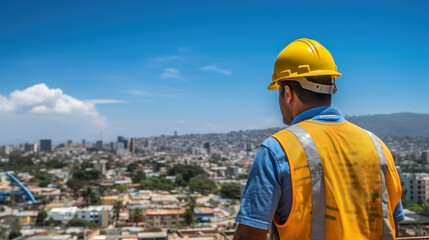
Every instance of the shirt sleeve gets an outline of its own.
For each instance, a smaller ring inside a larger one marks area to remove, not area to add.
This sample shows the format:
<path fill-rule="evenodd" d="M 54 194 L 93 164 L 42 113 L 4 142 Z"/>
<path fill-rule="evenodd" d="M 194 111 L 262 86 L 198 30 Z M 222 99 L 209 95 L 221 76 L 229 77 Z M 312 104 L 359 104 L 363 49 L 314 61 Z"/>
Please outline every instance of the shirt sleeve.
<path fill-rule="evenodd" d="M 402 201 L 400 200 L 396 207 L 394 211 L 393 216 L 395 222 L 400 222 L 404 220 L 405 218 L 405 216 L 402 205 Z"/>
<path fill-rule="evenodd" d="M 275 139 L 271 138 L 265 141 L 260 147 L 254 159 L 245 189 L 241 201 L 240 209 L 237 215 L 236 220 L 238 223 L 256 228 L 268 230 L 271 226 L 274 214 L 278 208 L 279 202 L 282 196 L 282 188 L 284 184 L 282 179 L 284 178 L 285 172 L 289 172 L 288 165 L 284 158 L 279 160 L 275 153 L 280 151 L 284 156 L 283 149 L 274 149 L 274 152 L 269 146 L 278 143 Z M 284 163 L 280 164 L 279 165 L 279 161 Z"/>

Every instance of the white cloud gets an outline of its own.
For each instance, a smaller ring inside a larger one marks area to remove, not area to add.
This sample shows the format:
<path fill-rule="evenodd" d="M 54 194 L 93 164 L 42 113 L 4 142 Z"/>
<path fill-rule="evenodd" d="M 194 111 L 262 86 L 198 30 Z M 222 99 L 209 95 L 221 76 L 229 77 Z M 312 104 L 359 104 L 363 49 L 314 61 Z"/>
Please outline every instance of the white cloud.
<path fill-rule="evenodd" d="M 0 112 L 8 112 L 13 111 L 14 107 L 13 103 L 7 99 L 7 98 L 0 95 Z"/>
<path fill-rule="evenodd" d="M 46 137 L 57 139 L 79 139 L 87 137 L 98 136 L 100 131 L 107 127 L 107 121 L 95 108 L 95 102 L 90 102 L 82 101 L 66 94 L 61 89 L 55 88 L 49 88 L 46 84 L 40 83 L 22 90 L 15 90 L 8 96 L 4 96 L 0 95 L 0 126 L 4 126 L 0 138 L 1 142 L 9 143 L 15 141 L 24 141 L 38 139 Z"/>
<path fill-rule="evenodd" d="M 89 100 L 85 100 L 86 103 L 95 104 L 113 104 L 124 103 L 128 103 L 127 101 L 111 99 L 91 99 Z"/>
<path fill-rule="evenodd" d="M 172 79 L 185 80 L 178 70 L 174 68 L 166 68 L 168 69 L 164 69 L 160 76 L 161 79 Z"/>
<path fill-rule="evenodd" d="M 50 114 L 66 115 L 79 114 L 94 117 L 96 118 L 100 116 L 98 112 L 94 109 L 94 104 L 81 101 L 63 93 L 64 92 L 60 89 L 47 88 L 49 87 L 42 83 L 27 88 L 23 90 L 16 90 L 11 93 L 9 97 L 0 96 L 0 112 L 10 113 Z"/>
<path fill-rule="evenodd" d="M 186 121 L 184 120 L 177 120 L 177 123 L 182 124 L 186 124 Z"/>
<path fill-rule="evenodd" d="M 217 73 L 225 75 L 229 77 L 231 76 L 231 71 L 224 69 L 220 68 L 216 65 L 208 65 L 201 68 L 202 71 L 211 72 Z"/>

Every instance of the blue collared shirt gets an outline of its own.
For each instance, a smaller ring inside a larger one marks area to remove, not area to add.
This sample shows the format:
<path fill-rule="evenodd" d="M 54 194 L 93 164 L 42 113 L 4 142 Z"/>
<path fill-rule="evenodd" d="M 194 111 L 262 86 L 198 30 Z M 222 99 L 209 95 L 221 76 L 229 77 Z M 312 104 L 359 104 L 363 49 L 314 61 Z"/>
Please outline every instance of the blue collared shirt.
<path fill-rule="evenodd" d="M 255 157 L 241 201 L 241 206 L 236 218 L 236 222 L 245 225 L 261 229 L 270 229 L 273 218 L 276 215 L 280 222 L 285 222 L 287 219 L 291 210 L 292 200 L 292 192 L 290 174 L 290 170 L 287 158 L 280 144 L 276 139 L 269 136 L 261 145 Z M 310 119 L 321 122 L 330 123 L 337 123 L 345 120 L 341 112 L 337 108 L 331 107 L 323 106 L 309 109 L 296 116 L 291 123 L 292 125 L 305 120 Z M 402 221 L 405 217 L 403 211 L 401 202 L 399 202 L 394 211 L 394 218 L 396 222 Z"/>

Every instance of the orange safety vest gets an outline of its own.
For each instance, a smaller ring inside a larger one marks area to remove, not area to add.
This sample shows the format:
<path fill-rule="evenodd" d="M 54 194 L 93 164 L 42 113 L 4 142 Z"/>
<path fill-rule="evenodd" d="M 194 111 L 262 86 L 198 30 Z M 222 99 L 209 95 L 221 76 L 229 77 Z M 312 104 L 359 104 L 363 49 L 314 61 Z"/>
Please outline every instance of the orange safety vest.
<path fill-rule="evenodd" d="M 290 214 L 286 222 L 282 224 L 275 218 L 274 221 L 281 239 L 348 239 L 352 240 L 367 239 L 394 239 L 395 233 L 395 226 L 393 216 L 394 209 L 400 200 L 402 191 L 400 181 L 390 152 L 383 142 L 373 134 L 347 121 L 336 123 L 323 123 L 312 120 L 306 120 L 283 130 L 273 135 L 279 142 L 286 154 L 290 167 L 293 200 Z"/>

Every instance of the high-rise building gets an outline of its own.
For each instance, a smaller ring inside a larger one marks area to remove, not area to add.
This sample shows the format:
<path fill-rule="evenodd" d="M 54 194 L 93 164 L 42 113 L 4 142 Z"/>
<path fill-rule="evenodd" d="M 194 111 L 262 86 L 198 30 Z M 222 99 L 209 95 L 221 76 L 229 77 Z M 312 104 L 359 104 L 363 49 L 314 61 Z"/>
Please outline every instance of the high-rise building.
<path fill-rule="evenodd" d="M 50 139 L 41 139 L 40 142 L 40 151 L 43 152 L 51 152 L 52 150 L 52 140 Z"/>
<path fill-rule="evenodd" d="M 210 154 L 210 143 L 209 142 L 205 142 L 203 146 L 204 150 L 205 148 L 207 152 L 207 154 Z"/>
<path fill-rule="evenodd" d="M 122 136 L 118 136 L 117 138 L 117 142 L 119 143 L 123 143 L 124 149 L 128 149 L 128 139 L 126 139 L 126 138 Z"/>
<path fill-rule="evenodd" d="M 0 148 L 0 152 L 3 154 L 8 155 L 13 151 L 13 148 L 11 146 L 5 145 Z"/>
<path fill-rule="evenodd" d="M 429 163 L 429 150 L 427 151 L 423 151 L 422 154 L 422 161 L 427 164 Z"/>
<path fill-rule="evenodd" d="M 102 151 L 103 149 L 103 141 L 102 140 L 98 140 L 96 143 L 96 150 L 98 151 Z"/>
<path fill-rule="evenodd" d="M 25 143 L 24 146 L 24 152 L 36 152 L 38 151 L 38 147 L 37 144 L 29 143 Z"/>
<path fill-rule="evenodd" d="M 116 153 L 117 155 L 121 155 L 125 154 L 125 152 L 124 143 L 122 142 L 117 142 L 116 145 Z"/>
<path fill-rule="evenodd" d="M 134 138 L 130 138 L 129 142 L 129 146 L 128 150 L 132 153 L 136 152 L 135 151 L 136 145 L 136 139 Z"/>

